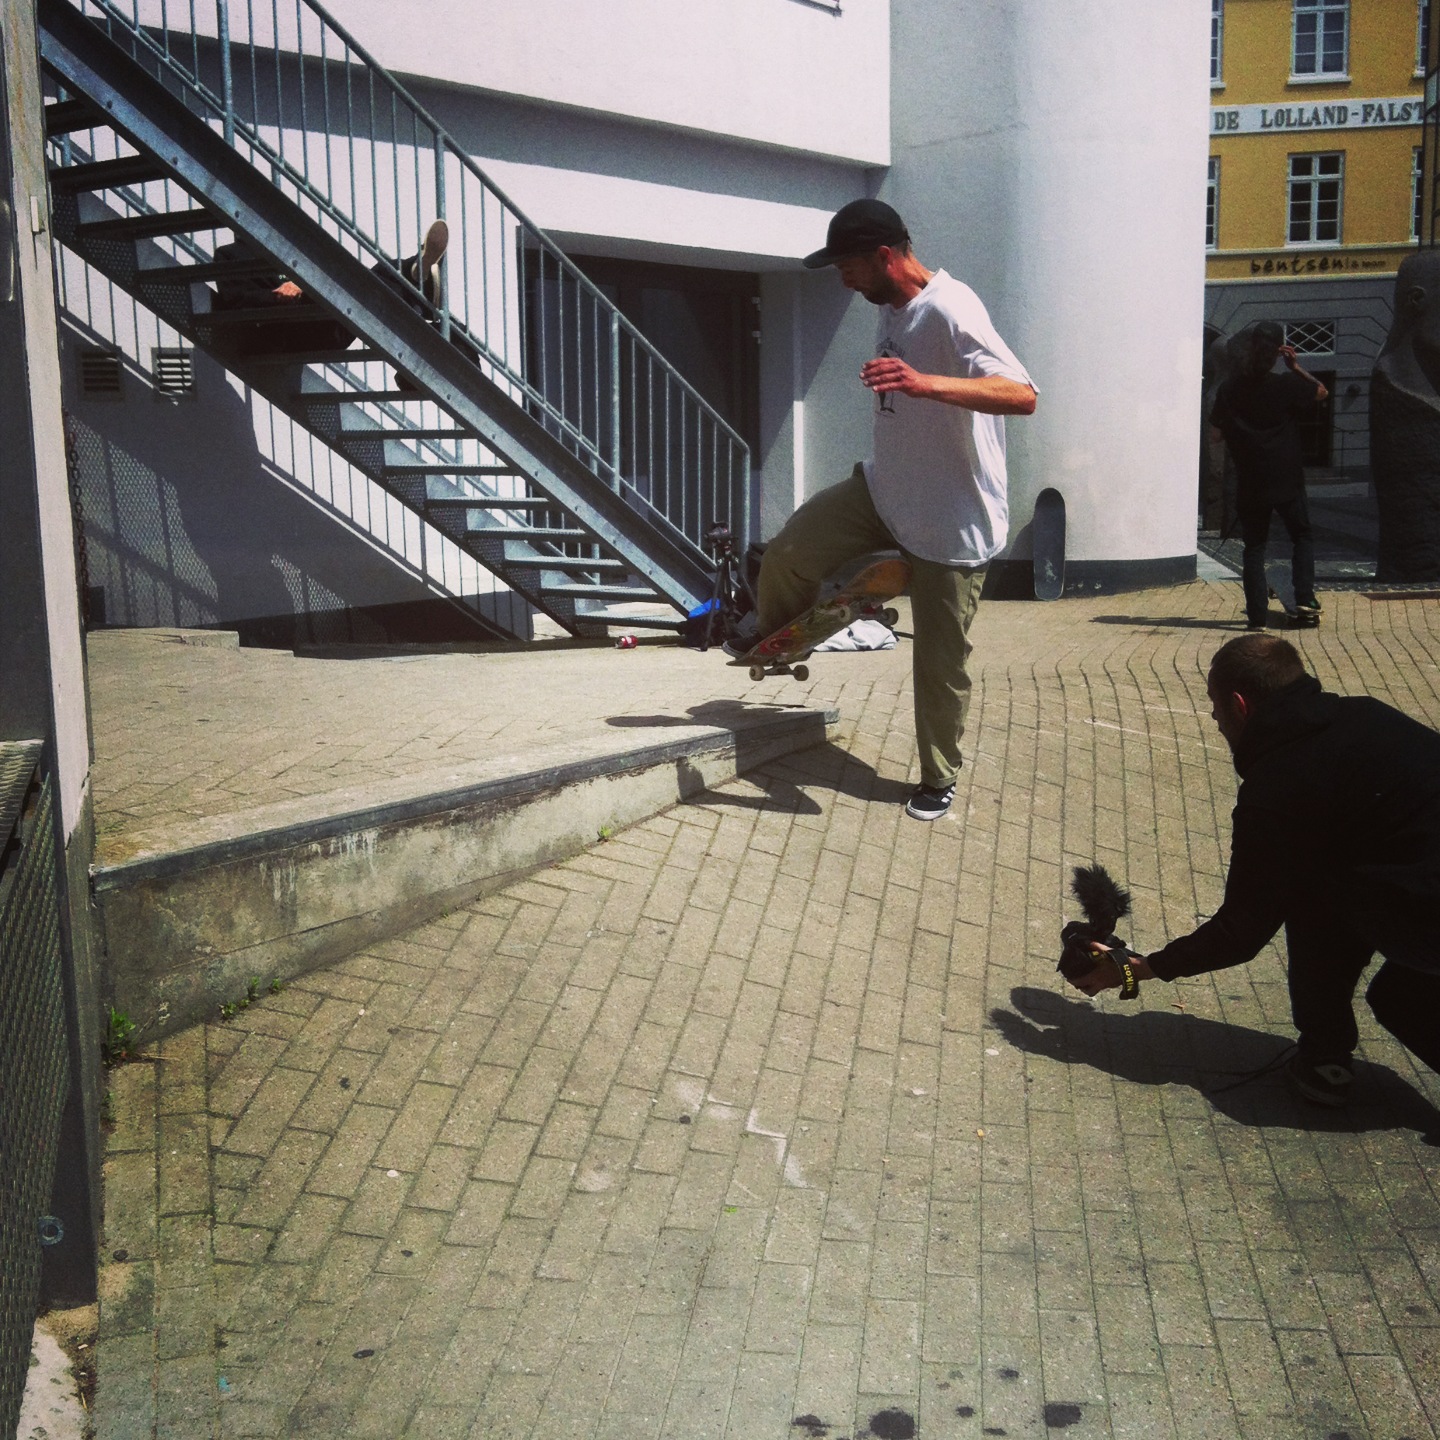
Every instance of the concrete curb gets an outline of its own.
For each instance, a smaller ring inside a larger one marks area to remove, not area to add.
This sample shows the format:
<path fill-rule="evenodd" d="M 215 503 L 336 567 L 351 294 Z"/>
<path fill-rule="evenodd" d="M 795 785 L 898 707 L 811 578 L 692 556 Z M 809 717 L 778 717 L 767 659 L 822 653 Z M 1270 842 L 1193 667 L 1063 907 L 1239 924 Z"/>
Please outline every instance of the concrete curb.
<path fill-rule="evenodd" d="M 242 997 L 251 981 L 283 980 L 337 960 L 512 881 L 527 870 L 571 856 L 594 844 L 603 827 L 627 826 L 784 754 L 825 742 L 838 724 L 838 711 L 800 710 L 728 728 L 695 725 L 685 737 L 618 748 L 608 736 L 548 758 L 532 750 L 517 773 L 506 756 L 446 777 L 445 786 L 423 791 L 415 778 L 272 805 L 126 837 L 127 857 L 92 869 L 92 886 L 105 942 L 111 1003 L 138 1024 L 137 1039 L 151 1040 L 212 1016 L 221 1004 Z"/>

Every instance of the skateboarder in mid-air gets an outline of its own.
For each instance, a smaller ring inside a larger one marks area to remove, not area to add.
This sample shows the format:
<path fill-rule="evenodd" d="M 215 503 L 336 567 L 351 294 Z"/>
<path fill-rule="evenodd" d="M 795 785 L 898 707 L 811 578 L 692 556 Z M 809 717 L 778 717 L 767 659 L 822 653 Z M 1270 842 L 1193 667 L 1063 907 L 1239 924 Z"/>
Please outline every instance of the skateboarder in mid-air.
<path fill-rule="evenodd" d="M 970 692 L 968 630 L 977 608 L 987 563 L 1004 547 L 1008 532 L 1004 416 L 1033 414 L 1038 389 L 996 330 L 976 293 L 943 271 L 929 271 L 914 255 L 905 223 L 888 204 L 864 198 L 844 206 L 829 222 L 826 246 L 803 259 L 807 268 L 835 267 L 843 284 L 879 308 L 876 355 L 861 368 L 860 380 L 874 394 L 873 459 L 856 467 L 848 478 L 812 497 L 795 512 L 764 552 L 758 584 L 758 637 L 779 629 L 811 606 L 824 580 L 865 554 L 898 548 L 910 565 L 914 639 L 913 684 L 921 782 L 907 804 L 907 814 L 924 821 L 942 817 L 952 801 Z M 742 637 L 730 646 L 736 654 L 749 647 Z"/>
<path fill-rule="evenodd" d="M 1210 418 L 1215 433 L 1224 438 L 1235 465 L 1237 480 L 1237 510 L 1243 537 L 1243 582 L 1248 630 L 1267 628 L 1269 592 L 1265 567 L 1271 512 L 1279 514 L 1293 546 L 1292 568 L 1296 617 L 1302 624 L 1317 624 L 1322 610 L 1315 595 L 1313 542 L 1306 501 L 1301 438 L 1298 421 L 1328 396 L 1327 388 L 1299 365 L 1294 348 L 1283 344 L 1283 331 L 1277 322 L 1262 321 L 1238 338 L 1240 369 L 1220 386 Z M 1284 361 L 1284 372 L 1274 370 L 1277 358 Z"/>

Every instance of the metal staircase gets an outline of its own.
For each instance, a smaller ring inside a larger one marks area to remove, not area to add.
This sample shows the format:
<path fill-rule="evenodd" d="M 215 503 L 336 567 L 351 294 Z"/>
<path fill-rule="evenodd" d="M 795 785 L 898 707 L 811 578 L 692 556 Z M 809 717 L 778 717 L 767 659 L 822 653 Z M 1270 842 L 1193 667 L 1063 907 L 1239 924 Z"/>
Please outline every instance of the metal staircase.
<path fill-rule="evenodd" d="M 52 157 L 52 222 L 56 238 L 459 545 L 533 605 L 574 633 L 596 633 L 609 623 L 671 627 L 711 593 L 713 571 L 704 536 L 716 522 L 749 537 L 749 453 L 743 441 L 586 278 L 498 191 L 412 98 L 312 0 L 199 1 L 181 8 L 156 0 L 39 0 L 42 60 L 56 96 L 45 116 Z M 250 310 L 219 308 L 215 286 L 260 271 L 280 272 L 300 286 L 308 304 Z M 427 297 L 401 270 L 432 216 L 446 217 L 452 234 L 441 286 Z M 345 348 L 309 344 L 316 320 L 341 322 Z M 215 253 L 232 236 L 244 243 L 241 258 Z"/>

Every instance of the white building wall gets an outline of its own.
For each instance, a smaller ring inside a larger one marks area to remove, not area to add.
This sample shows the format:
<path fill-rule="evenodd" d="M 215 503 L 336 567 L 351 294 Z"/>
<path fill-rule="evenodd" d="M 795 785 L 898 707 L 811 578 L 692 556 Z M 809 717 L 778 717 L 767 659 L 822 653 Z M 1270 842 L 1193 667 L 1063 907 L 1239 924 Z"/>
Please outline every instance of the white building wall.
<path fill-rule="evenodd" d="M 1035 417 L 1008 422 L 1013 554 L 1029 556 L 1024 527 L 1039 489 L 1055 485 L 1067 499 L 1070 560 L 1132 561 L 1194 554 L 1204 285 L 1203 231 L 1208 99 L 1208 6 L 1201 0 L 1078 0 L 1060 7 L 1044 0 L 954 4 L 952 0 L 894 0 L 894 163 L 881 193 L 906 215 L 921 257 L 973 284 L 1043 392 Z"/>
<path fill-rule="evenodd" d="M 804 0 L 627 0 L 623 3 L 565 0 L 429 0 L 410 23 L 398 23 L 391 0 L 333 0 L 331 12 L 390 70 L 470 88 L 873 165 L 888 163 L 888 128 L 874 122 L 888 107 L 890 7 L 878 0 L 848 2 L 842 15 Z"/>

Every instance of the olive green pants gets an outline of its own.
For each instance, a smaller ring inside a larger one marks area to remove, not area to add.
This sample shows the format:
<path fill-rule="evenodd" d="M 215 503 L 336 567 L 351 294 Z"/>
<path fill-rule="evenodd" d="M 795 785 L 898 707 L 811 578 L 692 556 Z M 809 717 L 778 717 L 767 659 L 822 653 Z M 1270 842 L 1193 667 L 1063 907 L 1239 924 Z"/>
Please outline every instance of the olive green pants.
<path fill-rule="evenodd" d="M 899 548 L 912 569 L 910 588 L 914 628 L 913 659 L 914 713 L 922 783 L 937 788 L 953 783 L 962 763 L 960 744 L 971 694 L 967 663 L 972 648 L 967 635 L 978 606 L 986 566 L 948 566 L 917 558 L 899 546 L 875 510 L 861 465 L 844 481 L 810 498 L 795 512 L 765 550 L 759 575 L 758 616 L 761 634 L 770 634 L 813 604 L 822 584 L 843 566 L 871 552 Z"/>

